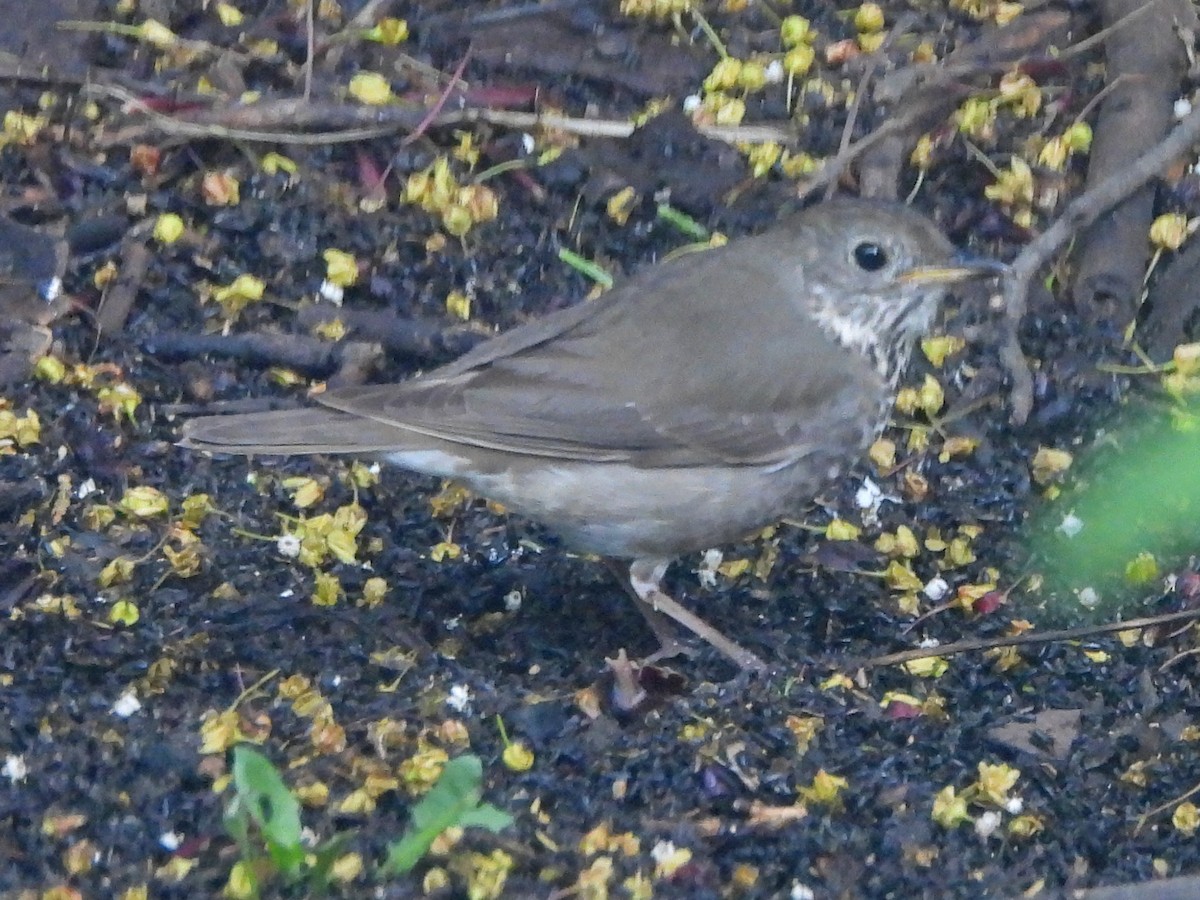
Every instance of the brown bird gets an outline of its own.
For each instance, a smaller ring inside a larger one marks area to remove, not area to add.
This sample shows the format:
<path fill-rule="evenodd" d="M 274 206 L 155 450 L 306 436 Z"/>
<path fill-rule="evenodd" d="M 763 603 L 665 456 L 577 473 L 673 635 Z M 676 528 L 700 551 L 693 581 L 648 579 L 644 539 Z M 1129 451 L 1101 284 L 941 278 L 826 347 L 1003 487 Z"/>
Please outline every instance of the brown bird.
<path fill-rule="evenodd" d="M 242 454 L 344 453 L 380 456 L 404 468 L 454 480 L 554 529 L 576 550 L 630 560 L 629 583 L 666 650 L 670 645 L 662 614 L 692 630 L 744 668 L 763 669 L 762 661 L 664 595 L 659 585 L 671 559 L 741 538 L 799 509 L 862 455 L 887 422 L 896 387 L 915 340 L 928 328 L 950 283 L 1000 270 L 998 262 L 962 258 L 930 219 L 899 205 L 841 199 L 813 207 L 761 234 L 653 266 L 592 301 L 564 309 L 490 339 L 452 363 L 402 383 L 333 389 L 317 397 L 318 408 L 198 418 L 183 425 L 183 447 Z"/>

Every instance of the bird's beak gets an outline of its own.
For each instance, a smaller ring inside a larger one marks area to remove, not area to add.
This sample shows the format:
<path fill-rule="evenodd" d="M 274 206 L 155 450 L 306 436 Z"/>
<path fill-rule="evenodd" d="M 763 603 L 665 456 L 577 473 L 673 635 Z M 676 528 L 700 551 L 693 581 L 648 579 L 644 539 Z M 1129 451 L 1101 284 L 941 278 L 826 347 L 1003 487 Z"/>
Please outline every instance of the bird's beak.
<path fill-rule="evenodd" d="M 957 251 L 949 265 L 943 266 L 918 266 L 901 273 L 897 280 L 903 283 L 932 284 L 954 283 L 972 278 L 1003 276 L 1009 272 L 1010 266 L 1000 261 L 968 253 L 964 251 Z"/>

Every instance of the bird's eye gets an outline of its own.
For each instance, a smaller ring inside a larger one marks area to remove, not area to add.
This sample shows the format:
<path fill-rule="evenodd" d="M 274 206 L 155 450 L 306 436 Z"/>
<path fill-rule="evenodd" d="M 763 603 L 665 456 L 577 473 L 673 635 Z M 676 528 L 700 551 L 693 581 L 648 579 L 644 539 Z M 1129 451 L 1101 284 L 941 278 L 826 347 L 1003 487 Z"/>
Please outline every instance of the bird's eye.
<path fill-rule="evenodd" d="M 870 242 L 861 242 L 853 248 L 853 257 L 856 264 L 866 272 L 877 272 L 887 264 L 889 260 L 887 251 L 878 243 Z"/>

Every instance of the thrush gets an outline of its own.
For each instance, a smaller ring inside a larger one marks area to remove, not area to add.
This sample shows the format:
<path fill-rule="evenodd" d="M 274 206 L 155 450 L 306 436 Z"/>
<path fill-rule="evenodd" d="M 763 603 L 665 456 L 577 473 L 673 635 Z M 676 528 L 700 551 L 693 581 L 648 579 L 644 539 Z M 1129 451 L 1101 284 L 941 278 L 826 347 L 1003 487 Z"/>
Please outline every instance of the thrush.
<path fill-rule="evenodd" d="M 317 396 L 314 408 L 197 418 L 183 425 L 183 447 L 237 454 L 349 454 L 378 456 L 404 468 L 457 481 L 517 512 L 547 525 L 578 551 L 629 561 L 628 585 L 667 650 L 673 646 L 663 615 L 696 633 L 743 668 L 762 669 L 762 661 L 666 595 L 660 585 L 671 559 L 734 541 L 796 512 L 861 457 L 887 423 L 897 384 L 916 339 L 928 329 L 949 285 L 973 276 L 995 274 L 999 263 L 962 257 L 932 221 L 905 206 L 838 199 L 803 211 L 763 233 L 652 266 L 594 300 L 566 308 L 491 338 L 453 362 L 401 383 L 337 388 Z"/>

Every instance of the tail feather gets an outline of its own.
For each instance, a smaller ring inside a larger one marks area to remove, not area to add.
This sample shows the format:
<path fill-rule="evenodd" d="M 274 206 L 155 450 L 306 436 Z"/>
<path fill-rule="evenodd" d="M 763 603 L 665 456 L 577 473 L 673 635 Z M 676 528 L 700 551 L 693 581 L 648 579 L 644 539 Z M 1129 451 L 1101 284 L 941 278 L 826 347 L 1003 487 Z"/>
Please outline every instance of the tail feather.
<path fill-rule="evenodd" d="M 365 454 L 403 449 L 409 442 L 403 429 L 363 417 L 318 407 L 313 408 L 194 418 L 183 424 L 180 446 L 191 449 L 222 453 L 280 455 L 315 454 Z"/>

